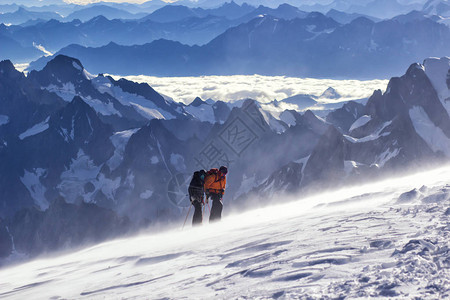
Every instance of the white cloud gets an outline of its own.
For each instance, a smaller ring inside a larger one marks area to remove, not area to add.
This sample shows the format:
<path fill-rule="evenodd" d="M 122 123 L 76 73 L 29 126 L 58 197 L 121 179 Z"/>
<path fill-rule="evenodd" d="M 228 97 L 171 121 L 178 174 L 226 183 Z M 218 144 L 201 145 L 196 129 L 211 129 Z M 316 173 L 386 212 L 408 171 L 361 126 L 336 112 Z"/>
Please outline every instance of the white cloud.
<path fill-rule="evenodd" d="M 51 56 L 54 54 L 52 53 L 44 48 L 45 47 L 39 44 L 35 44 L 37 43 L 33 42 L 33 46 L 37 49 L 44 53 L 45 56 Z"/>
<path fill-rule="evenodd" d="M 186 77 L 156 77 L 140 75 L 141 76 L 125 76 L 126 79 L 139 82 L 146 82 L 157 91 L 172 98 L 176 101 L 188 104 L 198 96 L 205 100 L 210 98 L 214 100 L 219 100 L 230 102 L 247 98 L 251 98 L 264 103 L 270 102 L 276 99 L 281 100 L 299 94 L 305 94 L 319 96 L 329 87 L 333 87 L 343 98 L 336 100 L 324 100 L 328 102 L 335 101 L 337 102 L 360 99 L 369 97 L 375 89 L 380 89 L 384 91 L 387 85 L 388 80 L 370 80 L 366 81 L 354 80 L 343 80 L 300 78 L 280 76 L 272 76 L 250 75 Z"/>

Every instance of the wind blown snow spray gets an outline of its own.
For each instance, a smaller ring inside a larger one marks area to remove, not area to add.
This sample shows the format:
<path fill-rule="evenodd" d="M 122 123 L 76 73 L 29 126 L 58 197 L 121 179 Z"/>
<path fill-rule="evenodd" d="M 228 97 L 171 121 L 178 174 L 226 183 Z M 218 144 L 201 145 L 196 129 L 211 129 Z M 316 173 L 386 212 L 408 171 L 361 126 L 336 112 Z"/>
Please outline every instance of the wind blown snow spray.
<path fill-rule="evenodd" d="M 288 299 L 306 295 L 317 298 L 342 296 L 363 297 L 388 295 L 408 298 L 427 294 L 430 283 L 436 288 L 436 293 L 444 298 L 448 297 L 448 263 L 445 259 L 445 251 L 448 247 L 448 215 L 450 166 L 441 168 L 416 174 L 328 192 L 291 202 L 227 216 L 222 222 L 185 231 L 176 230 L 107 242 L 71 254 L 40 259 L 0 271 L 0 296 L 5 299 L 44 298 L 81 298 L 85 296 L 96 298 L 146 298 L 179 297 L 207 298 L 220 296 L 224 298 L 255 297 L 266 298 L 273 295 L 285 295 Z"/>

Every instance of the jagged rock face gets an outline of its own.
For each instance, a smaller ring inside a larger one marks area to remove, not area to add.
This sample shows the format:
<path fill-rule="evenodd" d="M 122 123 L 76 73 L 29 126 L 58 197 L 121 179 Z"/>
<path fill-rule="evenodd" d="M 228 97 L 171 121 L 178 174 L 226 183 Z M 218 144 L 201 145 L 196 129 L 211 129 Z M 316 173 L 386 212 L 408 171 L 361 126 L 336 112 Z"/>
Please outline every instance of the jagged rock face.
<path fill-rule="evenodd" d="M 93 109 L 77 96 L 71 103 L 48 118 L 47 122 L 40 125 L 41 129 L 20 136 L 18 140 L 8 145 L 4 152 L 5 156 L 11 159 L 0 162 L 0 178 L 5 184 L 0 187 L 7 209 L 1 211 L 3 215 L 10 215 L 22 207 L 26 207 L 36 201 L 41 203 L 41 208 L 45 209 L 47 202 L 60 194 L 61 175 L 66 171 L 71 168 L 72 162 L 81 156 L 87 155 L 87 159 L 91 159 L 95 165 L 100 165 L 106 161 L 113 155 L 114 147 L 109 139 L 113 132 L 112 128 L 101 121 Z M 37 193 L 33 192 L 38 190 L 42 192 Z"/>
<path fill-rule="evenodd" d="M 122 130 L 144 125 L 147 120 L 143 116 L 139 114 L 131 107 L 123 104 L 109 94 L 100 92 L 98 88 L 94 85 L 92 80 L 94 77 L 86 71 L 80 61 L 76 59 L 62 55 L 58 55 L 52 60 L 40 71 L 33 71 L 29 73 L 28 78 L 29 80 L 44 89 L 55 93 L 69 103 L 75 96 L 82 97 L 84 101 L 89 103 L 99 114 L 99 117 L 105 122 L 112 125 L 117 130 Z"/>
<path fill-rule="evenodd" d="M 18 145 L 18 135 L 37 123 L 41 122 L 50 114 L 64 106 L 63 101 L 53 94 L 41 90 L 40 87 L 29 82 L 23 74 L 15 70 L 10 61 L 4 61 L 0 63 L 0 115 L 7 116 L 8 122 L 0 127 L 0 200 L 1 204 L 4 209 L 0 210 L 0 216 L 4 217 L 10 213 L 15 211 L 21 207 L 31 205 L 33 202 L 29 194 L 21 182 L 19 178 L 23 175 L 24 157 L 20 155 L 22 149 Z"/>
<path fill-rule="evenodd" d="M 58 157 L 63 158 L 62 165 L 68 165 L 71 159 L 75 157 L 77 152 L 81 149 L 91 156 L 98 163 L 104 161 L 112 155 L 113 146 L 109 138 L 113 132 L 111 126 L 104 124 L 98 117 L 94 110 L 79 97 L 75 97 L 67 106 L 54 114 L 49 119 L 47 129 L 37 134 L 28 137 L 24 137 L 19 145 L 25 149 L 24 153 L 32 154 L 30 163 L 42 161 L 50 163 L 54 162 L 58 162 Z M 34 154 L 30 153 L 32 148 L 36 149 Z"/>
<path fill-rule="evenodd" d="M 108 213 L 104 214 L 102 209 L 108 208 L 119 214 L 128 216 L 134 224 L 151 224 L 155 222 L 165 222 L 179 218 L 183 208 L 191 205 L 186 197 L 187 185 L 193 171 L 225 165 L 229 167 L 226 196 L 227 205 L 246 205 L 253 199 L 269 199 L 278 192 L 293 193 L 319 187 L 321 190 L 371 172 L 375 173 L 442 157 L 445 149 L 432 148 L 412 115 L 426 116 L 433 127 L 447 137 L 450 122 L 441 96 L 447 94 L 435 92 L 436 79 L 430 80 L 421 65 L 413 65 L 404 76 L 391 79 L 387 92 L 376 91 L 365 107 L 357 103 L 348 103 L 329 115 L 326 122 L 309 111 L 302 114 L 292 111 L 285 111 L 285 118 L 276 118 L 255 101 L 247 100 L 234 107 L 223 102 L 197 99 L 189 105 L 178 104 L 159 95 L 149 86 L 103 76 L 93 78 L 84 70 L 79 61 L 66 57 L 60 57 L 40 72 L 35 72 L 28 78 L 12 70 L 10 64 L 3 67 L 5 79 L 0 82 L 0 89 L 7 90 L 10 86 L 26 92 L 19 102 L 42 111 L 40 118 L 33 124 L 17 118 L 17 130 L 0 149 L 0 186 L 1 216 L 14 217 L 15 233 L 22 241 L 29 240 L 31 244 L 25 242 L 17 247 L 29 252 L 33 246 L 41 251 L 62 246 L 53 234 L 48 242 L 36 237 L 49 232 L 52 226 L 68 226 L 61 218 L 75 218 L 79 221 L 85 220 L 77 214 L 99 214 L 109 223 L 118 221 Z M 85 242 L 77 228 L 69 228 L 75 237 L 74 243 Z M 138 113 L 146 124 L 118 132 L 139 121 L 135 117 Z M 98 225 L 100 232 L 88 233 L 94 238 L 103 239 L 105 227 Z M 444 85 L 448 73 L 439 69 L 439 85 Z M 67 202 L 49 203 L 62 196 Z M 47 95 L 42 105 L 36 95 Z M 8 111 L 11 123 L 16 122 L 15 116 Z M 83 211 L 84 203 L 92 205 L 87 211 Z M 73 89 L 64 94 L 69 83 Z M 7 105 L 0 103 L 0 109 L 8 109 Z M 75 96 L 68 100 L 61 96 Z"/>
<path fill-rule="evenodd" d="M 73 58 L 62 55 L 58 55 L 45 66 L 43 70 L 38 72 L 36 70 L 29 73 L 30 79 L 35 80 L 42 86 L 47 86 L 51 84 L 60 84 L 68 82 L 72 82 L 80 88 L 86 88 L 88 87 L 87 83 L 88 79 L 86 73 L 83 73 L 84 67 L 78 59 Z"/>
<path fill-rule="evenodd" d="M 446 132 L 448 132 L 450 121 L 449 117 L 439 100 L 438 96 L 429 79 L 425 73 L 422 66 L 416 64 L 412 64 L 404 76 L 397 78 L 392 78 L 389 83 L 386 93 L 382 95 L 380 91 L 375 92 L 368 102 L 366 108 L 366 113 L 380 118 L 387 121 L 400 114 L 407 114 L 407 111 L 414 106 L 422 106 L 433 121 Z"/>
<path fill-rule="evenodd" d="M 416 132 L 409 116 L 403 114 L 396 117 L 391 121 L 387 122 L 373 122 L 358 132 L 364 140 L 364 129 L 367 132 L 374 132 L 378 133 L 377 139 L 369 139 L 363 142 L 350 140 L 346 140 L 347 150 L 346 160 L 359 162 L 367 166 L 373 166 L 379 168 L 386 168 L 390 169 L 403 168 L 409 165 L 419 165 L 428 159 L 435 157 L 435 155 L 423 140 Z M 372 127 L 369 131 L 368 127 Z"/>
<path fill-rule="evenodd" d="M 102 122 L 98 117 L 94 110 L 79 97 L 75 97 L 72 102 L 67 105 L 64 109 L 50 118 L 49 125 L 49 129 L 64 137 L 64 140 L 69 143 L 73 143 L 70 148 L 82 149 L 92 158 L 97 165 L 109 159 L 113 155 L 114 148 L 109 138 L 113 132 L 112 127 Z"/>
<path fill-rule="evenodd" d="M 319 136 L 324 134 L 328 129 L 328 125 L 323 122 L 323 121 L 318 119 L 311 110 L 309 110 L 304 113 L 303 118 L 302 117 L 303 120 L 296 124 L 306 126 L 314 132 L 318 134 Z"/>
<path fill-rule="evenodd" d="M 165 99 L 147 84 L 143 83 L 135 83 L 124 79 L 116 80 L 109 76 L 100 75 L 96 77 L 87 72 L 79 60 L 63 55 L 58 55 L 52 60 L 40 71 L 31 71 L 27 79 L 44 90 L 55 93 L 67 102 L 72 101 L 73 97 L 79 96 L 95 110 L 102 121 L 112 126 L 116 130 L 120 131 L 144 126 L 151 119 L 189 118 L 180 104 Z"/>
<path fill-rule="evenodd" d="M 196 119 L 214 124 L 217 123 L 224 123 L 227 119 L 231 111 L 232 104 L 226 103 L 222 101 L 218 101 L 214 102 L 213 100 L 204 101 L 200 98 L 196 97 L 193 102 L 186 106 L 185 107 L 186 112 Z"/>
<path fill-rule="evenodd" d="M 259 204 L 267 204 L 271 202 L 270 200 L 275 194 L 279 195 L 284 193 L 289 194 L 298 191 L 303 178 L 302 170 L 304 166 L 304 162 L 302 163 L 291 162 L 284 166 L 274 173 L 262 184 L 251 191 L 247 197 L 242 197 L 238 199 L 239 206 L 253 206 L 255 201 Z M 283 198 L 278 200 L 282 202 Z"/>
<path fill-rule="evenodd" d="M 326 133 L 321 138 L 309 158 L 304 170 L 304 180 L 301 185 L 309 185 L 313 183 L 320 183 L 320 186 L 328 186 L 333 184 L 335 182 L 329 182 L 343 177 L 344 171 L 345 145 L 343 136 L 333 127 L 329 127 Z"/>
<path fill-rule="evenodd" d="M 372 120 L 365 125 L 352 132 L 353 136 L 360 137 L 367 135 L 383 122 L 392 122 L 390 128 L 386 128 L 386 136 L 381 138 L 381 143 L 388 144 L 386 143 L 394 144 L 398 155 L 394 157 L 390 163 L 392 165 L 399 165 L 413 162 L 417 162 L 421 160 L 441 157 L 443 153 L 438 153 L 429 142 L 423 141 L 427 139 L 427 135 L 435 134 L 439 131 L 443 133 L 443 139 L 447 139 L 450 135 L 450 118 L 437 93 L 425 72 L 423 66 L 418 64 L 413 64 L 408 70 L 405 75 L 399 78 L 393 78 L 389 83 L 387 90 L 383 95 L 379 90 L 370 98 L 367 104 L 365 113 L 371 116 Z M 428 124 L 428 132 L 423 132 L 420 126 L 424 123 Z M 423 112 L 417 116 L 417 112 Z M 435 141 L 438 145 L 440 142 Z"/>
<path fill-rule="evenodd" d="M 327 120 L 339 129 L 341 133 L 331 126 L 315 147 L 308 159 L 306 165 L 303 169 L 299 189 L 312 189 L 316 187 L 324 188 L 333 186 L 349 180 L 358 180 L 369 174 L 375 175 L 380 174 L 385 170 L 395 170 L 435 163 L 449 157 L 448 146 L 450 142 L 448 133 L 450 119 L 447 111 L 443 104 L 445 100 L 439 98 L 448 94 L 447 90 L 439 90 L 439 96 L 434 86 L 442 87 L 441 80 L 447 81 L 448 59 L 435 60 L 432 62 L 428 61 L 423 65 L 413 64 L 402 77 L 392 78 L 385 93 L 378 90 L 370 98 L 365 107 L 356 103 L 347 103 L 341 108 L 329 114 Z M 290 180 L 276 184 L 282 189 L 292 185 Z M 254 190 L 263 190 L 274 180 L 265 182 Z M 438 70 L 437 74 L 432 74 L 434 70 Z M 272 174 L 281 174 L 279 170 Z"/>
<path fill-rule="evenodd" d="M 0 126 L 0 136 L 3 136 L 6 141 L 25 130 L 31 126 L 42 121 L 49 114 L 60 108 L 64 105 L 63 101 L 55 95 L 43 90 L 38 86 L 32 83 L 21 73 L 16 70 L 10 61 L 2 61 L 0 64 L 0 115 L 8 116 L 9 120 L 8 124 Z"/>
<path fill-rule="evenodd" d="M 117 193 L 115 201 L 123 201 L 120 210 L 134 219 L 154 219 L 159 218 L 163 221 L 167 221 L 177 216 L 178 212 L 175 207 L 178 203 L 172 201 L 168 198 L 169 184 L 175 179 L 178 174 L 186 174 L 193 170 L 187 159 L 193 151 L 194 147 L 199 146 L 194 143 L 195 138 L 190 138 L 184 141 L 177 138 L 162 125 L 163 121 L 153 120 L 146 126 L 142 128 L 131 137 L 125 149 L 123 162 L 120 167 L 112 173 L 111 177 L 121 176 L 122 184 Z M 185 182 L 179 182 L 184 188 Z"/>
<path fill-rule="evenodd" d="M 107 78 L 113 85 L 118 87 L 125 92 L 132 94 L 140 95 L 146 99 L 150 99 L 156 106 L 160 110 L 164 111 L 180 119 L 186 118 L 179 110 L 179 106 L 174 102 L 170 102 L 166 100 L 151 87 L 145 83 L 138 83 L 127 80 L 122 78 L 122 79 L 115 81 L 112 77 L 108 76 Z"/>
<path fill-rule="evenodd" d="M 344 104 L 342 108 L 336 110 L 328 114 L 326 118 L 326 121 L 332 124 L 343 133 L 347 133 L 353 123 L 363 115 L 364 111 L 364 105 L 356 102 L 351 101 L 345 104 Z"/>
<path fill-rule="evenodd" d="M 216 121 L 221 123 L 226 121 L 231 111 L 231 110 L 227 104 L 225 102 L 221 101 L 217 101 L 217 102 L 213 104 L 214 115 L 216 120 Z"/>
<path fill-rule="evenodd" d="M 413 64 L 402 77 L 391 79 L 386 92 L 376 91 L 369 100 L 363 113 L 368 115 L 370 120 L 366 124 L 351 131 L 350 135 L 356 139 L 347 139 L 348 147 L 348 155 L 345 159 L 359 162 L 365 164 L 394 169 L 398 167 L 409 165 L 418 165 L 426 161 L 441 158 L 443 153 L 435 153 L 418 133 L 413 122 L 422 122 L 418 120 L 412 120 L 410 112 L 418 107 L 422 109 L 431 122 L 447 136 L 450 123 L 450 119 L 429 79 L 425 73 L 422 65 Z"/>

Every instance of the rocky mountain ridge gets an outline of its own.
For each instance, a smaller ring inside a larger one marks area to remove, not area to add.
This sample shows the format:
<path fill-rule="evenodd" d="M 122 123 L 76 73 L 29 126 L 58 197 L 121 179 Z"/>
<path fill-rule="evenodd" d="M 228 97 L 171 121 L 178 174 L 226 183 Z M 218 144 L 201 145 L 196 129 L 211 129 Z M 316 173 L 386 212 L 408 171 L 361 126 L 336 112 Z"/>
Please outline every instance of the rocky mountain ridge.
<path fill-rule="evenodd" d="M 233 104 L 196 99 L 189 105 L 181 104 L 160 95 L 148 85 L 102 75 L 94 76 L 87 72 L 79 60 L 64 56 L 57 56 L 41 71 L 35 71 L 26 76 L 19 72 L 7 60 L 0 63 L 0 145 L 0 183 L 1 215 L 0 238 L 9 240 L 20 232 L 17 244 L 24 243 L 22 249 L 30 249 L 22 238 L 29 236 L 44 236 L 47 212 L 57 200 L 64 203 L 60 218 L 68 210 L 87 204 L 83 209 L 104 217 L 119 234 L 131 229 L 146 226 L 157 228 L 158 224 L 180 220 L 189 205 L 186 196 L 187 185 L 193 170 L 228 165 L 230 170 L 225 201 L 228 209 L 265 205 L 271 201 L 284 201 L 281 195 L 333 188 L 374 175 L 381 176 L 387 172 L 444 161 L 450 157 L 450 119 L 448 111 L 450 58 L 428 59 L 422 64 L 412 64 L 403 76 L 392 78 L 385 92 L 375 91 L 365 105 L 350 102 L 321 119 L 309 111 L 302 113 L 287 110 L 277 116 L 263 109 L 259 103 L 249 99 Z M 54 242 L 55 232 L 49 240 L 32 241 L 43 251 L 62 245 Z M 37 220 L 19 230 L 14 226 L 29 218 Z M 100 239 L 110 237 L 94 231 L 91 235 Z M 74 223 L 83 219 L 79 214 Z M 9 253 L 8 247 L 0 250 Z"/>

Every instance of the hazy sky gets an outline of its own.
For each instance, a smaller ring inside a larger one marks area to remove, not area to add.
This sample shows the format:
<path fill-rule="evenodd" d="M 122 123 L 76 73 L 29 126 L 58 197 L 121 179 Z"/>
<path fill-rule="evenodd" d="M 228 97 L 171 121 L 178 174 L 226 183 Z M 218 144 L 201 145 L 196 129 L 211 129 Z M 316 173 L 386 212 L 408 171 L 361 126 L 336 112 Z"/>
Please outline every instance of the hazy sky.
<path fill-rule="evenodd" d="M 61 3 L 61 2 L 81 4 L 86 4 L 98 2 L 102 1 L 109 2 L 119 2 L 138 3 L 142 3 L 150 0 L 0 0 L 0 4 L 9 4 L 13 3 L 26 5 L 31 6 L 37 5 L 38 6 L 49 4 Z M 312 3 L 312 2 L 324 4 L 334 1 L 332 0 L 298 0 L 299 4 Z M 424 2 L 427 0 L 396 0 L 402 3 Z M 175 2 L 178 0 L 161 0 L 167 2 Z M 232 0 L 227 0 L 225 1 L 229 2 Z"/>
<path fill-rule="evenodd" d="M 67 3 L 86 4 L 98 2 L 102 1 L 107 2 L 116 2 L 121 3 L 119 2 L 136 3 L 143 3 L 149 1 L 147 0 L 0 0 L 0 4 L 13 4 L 11 3 L 22 4 L 28 6 L 35 6 L 35 5 L 39 6 L 49 4 L 53 4 L 65 2 Z M 171 2 L 168 0 L 163 0 L 163 1 L 167 2 Z"/>
<path fill-rule="evenodd" d="M 82 4 L 86 4 L 104 1 L 105 0 L 64 0 L 64 2 L 69 3 Z M 109 0 L 106 2 L 111 2 L 124 3 L 122 2 L 131 3 L 143 3 L 149 1 L 147 0 Z M 163 1 L 168 2 L 172 2 L 174 1 L 164 0 Z"/>

